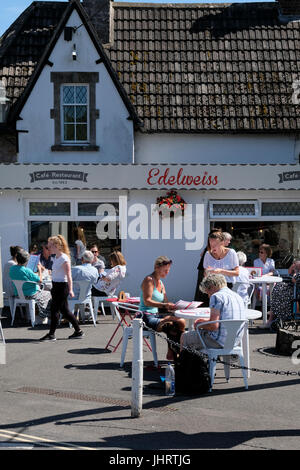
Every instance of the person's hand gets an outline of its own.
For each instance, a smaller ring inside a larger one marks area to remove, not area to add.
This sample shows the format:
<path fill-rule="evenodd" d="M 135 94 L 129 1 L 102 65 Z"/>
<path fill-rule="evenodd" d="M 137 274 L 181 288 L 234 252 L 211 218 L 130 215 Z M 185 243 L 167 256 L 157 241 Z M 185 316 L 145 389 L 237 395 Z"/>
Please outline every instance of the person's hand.
<path fill-rule="evenodd" d="M 75 296 L 73 290 L 70 290 L 69 293 L 69 297 L 73 298 Z"/>
<path fill-rule="evenodd" d="M 174 303 L 168 302 L 164 304 L 164 306 L 168 311 L 172 311 L 176 310 L 176 305 Z"/>

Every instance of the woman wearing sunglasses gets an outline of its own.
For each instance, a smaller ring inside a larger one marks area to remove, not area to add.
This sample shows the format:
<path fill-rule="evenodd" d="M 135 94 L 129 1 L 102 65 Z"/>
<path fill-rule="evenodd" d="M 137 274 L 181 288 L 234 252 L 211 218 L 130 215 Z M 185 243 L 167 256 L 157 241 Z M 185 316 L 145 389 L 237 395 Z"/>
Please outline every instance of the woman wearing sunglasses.
<path fill-rule="evenodd" d="M 161 279 L 163 279 L 168 275 L 173 261 L 165 256 L 161 256 L 156 259 L 153 272 L 145 277 L 142 283 L 141 288 L 139 311 L 142 311 L 142 318 L 146 326 L 158 332 L 162 331 L 166 333 L 168 338 L 179 344 L 181 335 L 185 330 L 185 320 L 183 319 L 177 318 L 171 314 L 167 314 L 162 317 L 159 313 L 159 309 L 164 309 L 168 312 L 172 312 L 176 309 L 175 304 L 168 301 L 164 284 Z M 169 343 L 168 347 L 167 356 L 167 360 L 174 360 L 174 354 L 178 353 L 177 349 Z"/>

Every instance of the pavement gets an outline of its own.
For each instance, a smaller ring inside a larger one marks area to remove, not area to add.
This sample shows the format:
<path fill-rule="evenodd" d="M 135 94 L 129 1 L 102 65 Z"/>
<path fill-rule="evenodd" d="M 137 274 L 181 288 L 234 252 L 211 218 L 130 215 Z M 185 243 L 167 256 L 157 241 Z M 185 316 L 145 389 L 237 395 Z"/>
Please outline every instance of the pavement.
<path fill-rule="evenodd" d="M 156 466 L 157 462 L 152 460 L 158 452 L 166 451 L 172 460 L 159 463 L 183 466 L 191 463 L 193 452 L 203 450 L 298 450 L 300 439 L 299 376 L 286 375 L 285 371 L 299 371 L 299 365 L 293 363 L 291 357 L 278 355 L 275 350 L 276 333 L 260 329 L 261 320 L 256 320 L 250 330 L 250 348 L 251 366 L 260 370 L 251 373 L 249 380 L 249 389 L 245 390 L 241 370 L 232 368 L 229 384 L 224 378 L 223 365 L 218 363 L 215 383 L 212 392 L 196 397 L 166 397 L 160 376 L 165 374 L 167 342 L 161 337 L 157 337 L 159 368 L 153 367 L 152 353 L 144 346 L 143 410 L 138 418 L 131 418 L 131 372 L 132 342 L 130 340 L 124 367 L 120 368 L 121 345 L 115 353 L 104 349 L 117 324 L 110 315 L 99 315 L 96 327 L 89 321 L 81 326 L 85 334 L 83 339 L 67 339 L 73 330 L 65 326 L 59 327 L 56 333 L 57 341 L 44 343 L 37 341 L 49 330 L 45 324 L 34 328 L 16 316 L 15 326 L 11 327 L 9 318 L 1 320 L 6 341 L 7 364 L 0 366 L 0 450 L 35 450 L 101 450 L 110 464 L 120 465 L 126 463 L 110 459 L 120 459 L 124 450 L 129 458 L 136 451 L 152 451 L 148 459 L 144 458 L 144 463 L 137 461 L 128 462 L 140 467 Z M 177 455 L 185 456 L 186 460 L 174 461 Z"/>

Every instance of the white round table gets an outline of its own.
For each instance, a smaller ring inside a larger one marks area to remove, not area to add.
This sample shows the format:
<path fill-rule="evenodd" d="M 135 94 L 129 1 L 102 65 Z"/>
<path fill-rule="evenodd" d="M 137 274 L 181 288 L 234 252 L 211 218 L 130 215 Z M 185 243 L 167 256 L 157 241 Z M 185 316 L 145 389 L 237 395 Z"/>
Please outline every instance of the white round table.
<path fill-rule="evenodd" d="M 263 276 L 250 279 L 250 283 L 253 284 L 261 284 L 262 286 L 262 307 L 263 323 L 266 324 L 267 322 L 267 285 L 271 286 L 270 287 L 270 296 L 272 292 L 272 289 L 275 283 L 282 282 L 283 279 L 281 277 L 277 276 L 263 275 Z"/>

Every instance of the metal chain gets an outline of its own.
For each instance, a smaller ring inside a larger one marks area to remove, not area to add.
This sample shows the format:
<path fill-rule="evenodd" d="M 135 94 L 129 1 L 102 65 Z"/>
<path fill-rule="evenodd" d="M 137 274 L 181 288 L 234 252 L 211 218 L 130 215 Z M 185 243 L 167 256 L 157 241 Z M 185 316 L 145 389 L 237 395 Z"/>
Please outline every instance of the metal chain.
<path fill-rule="evenodd" d="M 237 369 L 243 369 L 248 370 L 254 372 L 258 372 L 277 375 L 300 376 L 300 371 L 284 371 L 267 369 L 249 368 L 245 366 L 242 366 L 238 364 L 230 363 L 223 361 L 218 358 L 213 360 L 219 363 L 230 366 Z M 205 354 L 198 350 L 187 346 L 182 346 L 169 338 L 166 337 L 149 327 L 143 322 L 143 328 L 154 333 L 159 337 L 166 341 L 171 345 L 175 346 L 176 348 L 181 347 L 189 352 L 198 356 L 199 357 L 204 358 Z"/>

